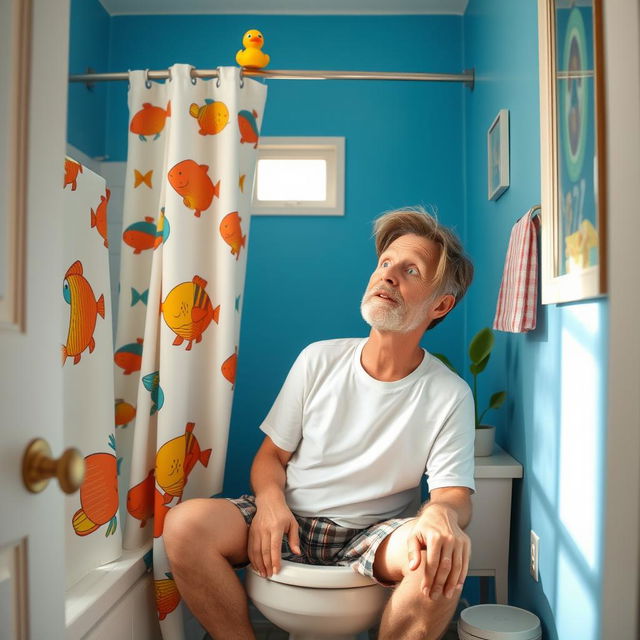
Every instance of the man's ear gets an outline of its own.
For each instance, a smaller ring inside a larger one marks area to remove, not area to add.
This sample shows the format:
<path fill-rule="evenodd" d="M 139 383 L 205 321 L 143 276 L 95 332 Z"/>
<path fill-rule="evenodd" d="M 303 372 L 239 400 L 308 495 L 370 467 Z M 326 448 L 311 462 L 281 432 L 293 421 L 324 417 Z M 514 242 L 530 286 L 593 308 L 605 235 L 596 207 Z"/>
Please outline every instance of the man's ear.
<path fill-rule="evenodd" d="M 444 294 L 440 299 L 439 303 L 433 308 L 433 319 L 441 317 L 445 315 L 454 307 L 455 303 L 455 297 L 451 294 Z"/>

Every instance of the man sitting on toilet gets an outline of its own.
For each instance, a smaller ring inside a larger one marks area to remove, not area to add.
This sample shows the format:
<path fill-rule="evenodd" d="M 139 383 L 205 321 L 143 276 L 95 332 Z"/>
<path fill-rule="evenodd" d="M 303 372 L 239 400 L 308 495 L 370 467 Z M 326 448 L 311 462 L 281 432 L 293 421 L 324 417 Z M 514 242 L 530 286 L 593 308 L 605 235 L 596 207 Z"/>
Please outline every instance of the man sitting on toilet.
<path fill-rule="evenodd" d="M 470 496 L 474 489 L 474 404 L 470 386 L 419 345 L 425 331 L 434 327 L 462 299 L 473 277 L 473 267 L 455 234 L 420 208 L 390 212 L 375 220 L 374 230 L 378 263 L 361 301 L 362 316 L 371 327 L 369 337 L 329 340 L 310 344 L 297 357 L 271 410 L 260 427 L 266 436 L 250 468 L 253 494 L 236 499 L 190 499 L 168 511 L 163 536 L 174 579 L 188 607 L 215 640 L 253 639 L 245 591 L 233 568 L 250 564 L 264 577 L 279 571 L 281 559 L 317 564 L 346 565 L 384 585 L 395 587 L 381 619 L 378 639 L 438 639 L 444 634 L 456 608 L 469 565 L 470 539 L 463 531 L 472 517 Z M 398 518 L 414 497 L 423 473 L 427 475 L 430 498 L 413 518 Z"/>

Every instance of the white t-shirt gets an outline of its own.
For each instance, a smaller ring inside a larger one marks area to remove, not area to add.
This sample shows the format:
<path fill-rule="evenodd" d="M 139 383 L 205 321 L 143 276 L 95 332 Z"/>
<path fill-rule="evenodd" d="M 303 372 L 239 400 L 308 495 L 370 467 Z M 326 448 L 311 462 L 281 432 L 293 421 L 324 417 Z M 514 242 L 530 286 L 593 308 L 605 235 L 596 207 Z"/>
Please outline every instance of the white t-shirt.
<path fill-rule="evenodd" d="M 361 352 L 368 338 L 347 338 L 312 343 L 303 350 L 295 361 L 275 402 L 260 428 L 278 447 L 293 453 L 286 470 L 285 498 L 290 509 L 302 517 L 327 517 L 343 527 L 363 528 L 400 514 L 413 499 L 423 473 L 427 474 L 429 489 L 462 485 L 474 491 L 474 408 L 472 392 L 467 383 L 425 350 L 421 364 L 405 378 L 390 382 L 379 381 L 368 374 L 361 365 Z"/>

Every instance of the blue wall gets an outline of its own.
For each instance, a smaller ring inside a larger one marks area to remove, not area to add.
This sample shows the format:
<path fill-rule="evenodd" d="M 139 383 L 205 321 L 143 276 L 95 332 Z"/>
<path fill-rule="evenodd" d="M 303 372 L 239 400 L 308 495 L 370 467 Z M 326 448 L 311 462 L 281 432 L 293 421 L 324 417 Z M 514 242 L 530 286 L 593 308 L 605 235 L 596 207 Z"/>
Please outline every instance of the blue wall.
<path fill-rule="evenodd" d="M 511 604 L 532 610 L 543 620 L 543 638 L 594 640 L 598 637 L 602 567 L 602 530 L 608 317 L 607 300 L 539 306 L 537 330 L 524 334 L 497 333 L 492 361 L 480 381 L 481 405 L 496 390 L 507 389 L 509 404 L 492 415 L 498 427 L 497 441 L 524 465 L 524 479 L 514 483 L 509 586 Z M 466 154 L 467 250 L 475 257 L 476 278 L 467 302 L 469 313 L 467 340 L 480 328 L 492 323 L 511 227 L 532 205 L 540 203 L 540 164 L 537 1 L 471 0 L 464 18 L 464 67 L 475 67 L 476 83 L 474 91 L 465 95 Z M 510 110 L 511 187 L 495 203 L 487 199 L 486 131 L 501 107 Z M 539 584 L 530 577 L 528 570 L 530 528 L 540 536 Z"/>
<path fill-rule="evenodd" d="M 70 29 L 69 74 L 85 74 L 90 67 L 94 72 L 104 72 L 108 70 L 110 17 L 97 0 L 71 0 Z M 107 83 L 96 83 L 89 91 L 83 83 L 69 83 L 67 122 L 67 134 L 68 142 L 91 157 L 102 157 L 105 153 Z"/>

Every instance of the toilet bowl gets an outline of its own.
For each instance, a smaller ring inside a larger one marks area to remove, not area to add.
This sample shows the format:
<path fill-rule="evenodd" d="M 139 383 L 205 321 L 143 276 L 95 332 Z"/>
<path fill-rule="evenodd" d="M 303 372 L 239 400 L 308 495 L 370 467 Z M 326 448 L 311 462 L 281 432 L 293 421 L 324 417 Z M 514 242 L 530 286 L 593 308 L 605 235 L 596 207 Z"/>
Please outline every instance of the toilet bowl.
<path fill-rule="evenodd" d="M 248 566 L 245 581 L 247 594 L 261 613 L 274 624 L 290 634 L 289 640 L 357 640 L 368 637 L 364 632 L 378 623 L 391 590 L 383 587 L 367 577 L 355 572 L 351 567 L 308 565 L 282 560 L 281 570 L 269 578 L 262 578 L 252 567 Z"/>

